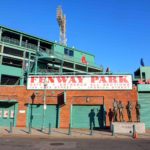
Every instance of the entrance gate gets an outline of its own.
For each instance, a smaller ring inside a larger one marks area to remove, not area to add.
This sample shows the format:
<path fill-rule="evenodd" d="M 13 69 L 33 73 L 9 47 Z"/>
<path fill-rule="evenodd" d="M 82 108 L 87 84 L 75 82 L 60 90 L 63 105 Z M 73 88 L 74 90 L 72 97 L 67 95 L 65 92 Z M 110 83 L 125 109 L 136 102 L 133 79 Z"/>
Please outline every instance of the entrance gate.
<path fill-rule="evenodd" d="M 0 126 L 4 126 L 6 127 L 10 126 L 10 122 L 12 122 L 13 126 L 17 126 L 16 125 L 17 111 L 18 103 L 17 103 L 14 101 L 8 100 L 10 101 L 5 100 L 7 101 L 0 101 Z"/>
<path fill-rule="evenodd" d="M 89 96 L 91 97 L 83 96 L 75 96 L 77 97 L 73 97 L 72 104 L 73 104 L 71 108 L 71 119 L 70 117 L 71 127 L 74 128 L 89 128 L 94 127 L 92 128 L 97 129 L 105 127 L 106 123 L 106 113 L 104 105 L 104 97 L 102 96 Z M 94 104 L 95 103 L 97 104 Z"/>
<path fill-rule="evenodd" d="M 83 105 L 77 106 L 76 105 L 72 107 L 72 128 L 91 128 L 91 126 L 95 129 L 103 128 L 104 127 L 103 112 L 103 105 L 96 106 L 92 105 L 89 106 L 88 104 L 87 106 L 85 105 L 81 106 Z"/>
<path fill-rule="evenodd" d="M 51 127 L 56 128 L 59 126 L 59 106 L 57 105 L 47 105 L 45 110 L 45 114 L 43 117 L 43 113 L 44 109 L 43 106 L 45 105 L 37 104 L 30 104 L 32 105 L 28 105 L 27 118 L 27 126 L 26 124 L 27 128 L 30 122 L 32 127 L 33 128 L 37 128 L 41 129 L 42 127 L 47 128 L 49 127 L 49 124 L 51 124 Z"/>
<path fill-rule="evenodd" d="M 149 116 L 150 112 L 150 93 L 146 93 L 142 92 L 144 93 L 140 93 L 138 94 L 139 100 L 138 98 L 139 102 L 140 106 L 141 106 L 140 113 L 140 121 L 145 123 L 146 128 L 150 128 L 150 114 Z"/>

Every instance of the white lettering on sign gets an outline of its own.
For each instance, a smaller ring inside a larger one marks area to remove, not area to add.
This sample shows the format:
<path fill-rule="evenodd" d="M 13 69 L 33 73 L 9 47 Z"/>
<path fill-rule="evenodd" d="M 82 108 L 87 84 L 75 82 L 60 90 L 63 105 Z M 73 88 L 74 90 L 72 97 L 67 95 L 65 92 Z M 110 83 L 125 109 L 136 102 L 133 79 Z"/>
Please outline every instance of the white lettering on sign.
<path fill-rule="evenodd" d="M 86 75 L 82 76 L 69 76 L 65 75 L 59 76 L 51 75 L 53 76 L 29 76 L 28 79 L 27 89 L 50 89 L 61 90 L 59 89 L 66 90 L 107 90 L 131 90 L 132 88 L 132 76 L 130 75 L 102 75 L 90 76 Z"/>

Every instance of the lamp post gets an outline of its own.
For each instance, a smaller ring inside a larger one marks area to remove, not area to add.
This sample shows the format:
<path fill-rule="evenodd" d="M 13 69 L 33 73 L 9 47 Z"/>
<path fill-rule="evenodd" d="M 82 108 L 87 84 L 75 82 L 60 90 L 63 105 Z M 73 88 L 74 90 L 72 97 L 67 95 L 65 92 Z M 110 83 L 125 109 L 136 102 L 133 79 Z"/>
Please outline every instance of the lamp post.
<path fill-rule="evenodd" d="M 43 103 L 43 116 L 42 127 L 42 131 L 44 131 L 45 118 L 46 104 L 46 90 L 47 84 L 46 79 L 45 77 L 44 84 L 44 90 Z"/>

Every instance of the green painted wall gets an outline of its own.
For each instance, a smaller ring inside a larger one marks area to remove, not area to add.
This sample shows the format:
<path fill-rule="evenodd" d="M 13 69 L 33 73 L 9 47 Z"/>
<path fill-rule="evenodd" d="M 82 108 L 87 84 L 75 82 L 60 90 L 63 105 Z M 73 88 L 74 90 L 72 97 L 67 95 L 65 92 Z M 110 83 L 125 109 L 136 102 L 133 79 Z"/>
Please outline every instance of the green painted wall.
<path fill-rule="evenodd" d="M 140 112 L 140 121 L 144 123 L 145 123 L 146 128 L 150 128 L 150 92 L 148 93 L 143 93 L 145 92 L 141 93 L 138 93 L 138 100 L 141 107 Z"/>
<path fill-rule="evenodd" d="M 150 79 L 150 67 L 146 66 L 142 67 L 140 67 L 140 75 L 142 78 L 142 72 L 145 72 L 146 81 L 148 79 Z"/>
<path fill-rule="evenodd" d="M 28 105 L 27 114 L 27 119 L 26 126 L 28 127 L 30 120 L 33 128 L 37 128 L 41 129 L 43 124 L 43 122 L 44 120 L 44 128 L 48 128 L 49 127 L 49 123 L 51 123 L 51 127 L 54 128 L 55 128 L 59 126 L 59 109 L 57 105 L 47 105 L 47 107 L 45 111 L 45 119 L 43 120 L 44 116 L 43 118 L 43 105 L 38 105 L 34 104 L 32 105 Z"/>
<path fill-rule="evenodd" d="M 71 117 L 72 123 L 72 128 L 90 128 L 91 124 L 93 125 L 92 123 L 94 120 L 95 124 L 95 128 L 103 128 L 104 126 L 104 119 L 105 119 L 103 115 L 103 106 L 83 106 L 79 105 L 81 106 L 72 106 L 72 113 Z M 92 109 L 93 111 L 91 111 Z M 94 112 L 94 115 L 93 113 Z"/>
<path fill-rule="evenodd" d="M 150 92 L 150 84 L 138 84 L 138 89 L 139 93 L 141 91 L 146 91 Z"/>
<path fill-rule="evenodd" d="M 22 76 L 22 69 L 20 68 L 13 67 L 4 65 L 0 65 L 0 74 L 2 74 L 14 76 L 19 76 L 17 77 Z"/>
<path fill-rule="evenodd" d="M 56 45 L 55 43 L 54 48 L 54 52 L 61 54 L 64 54 L 64 47 L 60 45 Z"/>
<path fill-rule="evenodd" d="M 66 48 L 74 51 L 74 57 L 70 57 L 72 58 L 70 60 L 75 62 L 78 63 L 82 63 L 81 60 L 82 57 L 85 56 L 87 61 L 89 65 L 95 65 L 95 60 L 94 62 L 95 58 L 94 56 L 89 54 L 85 52 L 84 52 L 74 49 L 67 47 Z M 64 53 L 64 48 L 66 47 L 59 45 L 57 45 L 55 44 L 54 48 L 54 52 L 57 56 L 58 55 L 59 58 L 65 58 L 69 59 L 69 57 L 65 56 Z"/>
<path fill-rule="evenodd" d="M 84 55 L 86 57 L 86 61 L 87 61 L 89 65 L 95 65 L 94 58 L 94 56 L 86 54 L 86 53 L 78 51 L 76 51 L 75 50 L 74 55 L 78 60 L 79 61 L 82 63 L 81 59 Z"/>

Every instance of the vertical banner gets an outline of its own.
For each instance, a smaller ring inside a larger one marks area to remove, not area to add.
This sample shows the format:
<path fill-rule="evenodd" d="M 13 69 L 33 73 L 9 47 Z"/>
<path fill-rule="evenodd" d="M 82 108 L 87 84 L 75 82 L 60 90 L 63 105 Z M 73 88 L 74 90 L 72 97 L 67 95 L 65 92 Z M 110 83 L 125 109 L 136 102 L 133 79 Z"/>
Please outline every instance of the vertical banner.
<path fill-rule="evenodd" d="M 8 110 L 4 110 L 4 115 L 3 116 L 4 118 L 8 118 L 9 114 L 9 111 Z"/>
<path fill-rule="evenodd" d="M 0 110 L 0 119 L 2 116 L 2 110 Z"/>
<path fill-rule="evenodd" d="M 14 118 L 14 110 L 11 110 L 10 114 L 10 118 Z"/>

